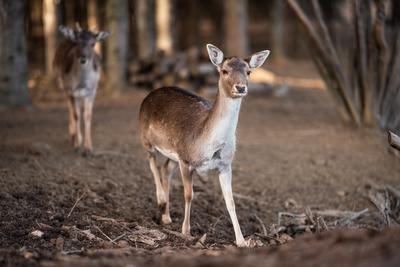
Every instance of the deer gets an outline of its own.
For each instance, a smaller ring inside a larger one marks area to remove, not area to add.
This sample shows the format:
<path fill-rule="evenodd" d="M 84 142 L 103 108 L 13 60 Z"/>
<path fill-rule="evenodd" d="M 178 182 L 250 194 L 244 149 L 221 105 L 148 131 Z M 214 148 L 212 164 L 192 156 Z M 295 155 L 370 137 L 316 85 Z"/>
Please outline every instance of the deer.
<path fill-rule="evenodd" d="M 161 212 L 161 224 L 168 224 L 172 222 L 169 210 L 169 197 L 170 181 L 179 167 L 183 184 L 185 205 L 182 227 L 182 234 L 190 237 L 190 217 L 191 203 L 193 199 L 193 173 L 203 175 L 212 170 L 217 171 L 224 199 L 233 227 L 235 235 L 235 242 L 238 247 L 244 247 L 249 246 L 250 241 L 244 239 L 236 214 L 232 190 L 232 164 L 236 147 L 236 131 L 242 99 L 248 94 L 248 82 L 251 71 L 262 66 L 271 51 L 265 50 L 254 54 L 248 59 L 236 57 L 224 57 L 223 51 L 211 44 L 206 45 L 211 63 L 215 65 L 219 73 L 218 92 L 213 104 L 204 98 L 188 91 L 177 87 L 164 87 L 154 90 L 147 95 L 140 106 L 139 119 L 140 136 L 142 144 L 147 153 L 150 167 L 154 180 L 156 188 L 157 203 Z M 159 158 L 165 158 L 160 167 L 157 164 Z"/>
<path fill-rule="evenodd" d="M 57 47 L 53 63 L 59 86 L 65 93 L 67 100 L 69 112 L 69 138 L 74 148 L 77 152 L 81 152 L 85 155 L 90 155 L 93 149 L 91 133 L 92 112 L 95 98 L 100 77 L 100 57 L 94 50 L 96 42 L 100 42 L 109 36 L 109 32 L 103 31 L 97 32 L 86 30 L 82 30 L 78 23 L 74 29 L 60 25 L 59 30 L 65 39 Z M 84 127 L 84 140 L 82 137 L 81 129 L 82 119 Z"/>

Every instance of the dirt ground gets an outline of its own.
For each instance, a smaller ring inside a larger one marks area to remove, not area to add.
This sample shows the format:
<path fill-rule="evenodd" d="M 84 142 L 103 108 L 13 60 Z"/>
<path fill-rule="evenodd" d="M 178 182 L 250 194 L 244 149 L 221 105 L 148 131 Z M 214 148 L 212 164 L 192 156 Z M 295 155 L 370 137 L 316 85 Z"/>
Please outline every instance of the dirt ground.
<path fill-rule="evenodd" d="M 171 196 L 172 225 L 164 226 L 158 224 L 154 185 L 144 152 L 139 141 L 137 125 L 138 109 L 145 92 L 130 92 L 111 98 L 99 98 L 95 105 L 93 131 L 93 138 L 96 154 L 88 158 L 77 155 L 67 141 L 67 109 L 64 103 L 43 103 L 31 111 L 0 111 L 0 266 L 7 266 L 239 266 L 289 266 L 294 264 L 312 266 L 399 266 L 400 231 L 396 228 L 383 230 L 383 222 L 376 210 L 363 195 L 363 188 L 368 183 L 398 187 L 400 180 L 400 160 L 389 153 L 385 137 L 377 129 L 357 129 L 342 123 L 327 92 L 319 90 L 291 90 L 285 97 L 276 98 L 267 92 L 252 92 L 243 103 L 239 121 L 237 151 L 233 167 L 233 183 L 237 212 L 244 235 L 257 240 L 260 248 L 238 249 L 233 246 L 234 234 L 215 174 L 195 181 L 195 194 L 192 206 L 192 240 L 183 239 L 178 233 L 183 219 L 183 191 L 179 176 L 174 177 Z M 366 228 L 362 230 L 341 229 L 328 231 L 321 234 L 287 235 L 285 240 L 262 239 L 263 225 L 270 231 L 277 222 L 277 213 L 283 211 L 296 212 L 303 211 L 306 206 L 316 209 L 331 209 L 357 211 L 368 208 L 373 220 L 350 228 Z"/>

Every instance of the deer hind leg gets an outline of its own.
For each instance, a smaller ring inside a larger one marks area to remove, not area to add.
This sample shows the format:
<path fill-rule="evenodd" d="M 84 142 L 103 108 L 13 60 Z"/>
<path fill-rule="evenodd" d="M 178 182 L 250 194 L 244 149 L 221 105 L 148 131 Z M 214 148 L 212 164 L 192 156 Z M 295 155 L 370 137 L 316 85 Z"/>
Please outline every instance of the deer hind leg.
<path fill-rule="evenodd" d="M 149 163 L 151 171 L 152 172 L 156 187 L 156 191 L 157 203 L 161 212 L 165 211 L 166 201 L 166 197 L 161 181 L 160 174 L 159 170 L 157 166 L 157 157 L 156 159 L 157 152 L 155 151 L 149 151 L 148 153 Z"/>
<path fill-rule="evenodd" d="M 86 155 L 90 155 L 93 149 L 91 135 L 91 124 L 92 118 L 93 100 L 88 99 L 84 99 L 83 106 L 83 110 L 84 130 L 84 154 Z"/>
<path fill-rule="evenodd" d="M 184 188 L 185 210 L 184 220 L 182 226 L 182 233 L 185 235 L 190 236 L 190 216 L 191 202 L 193 198 L 193 180 L 192 178 L 193 170 L 190 170 L 190 166 L 186 163 L 182 161 L 179 161 L 179 165 L 181 173 Z"/>
<path fill-rule="evenodd" d="M 168 224 L 172 222 L 171 217 L 170 219 L 169 200 L 170 184 L 171 180 L 175 173 L 178 165 L 175 161 L 168 159 L 167 159 L 161 168 L 161 179 L 162 185 L 164 192 L 166 201 L 164 206 L 164 210 L 160 211 L 162 212 L 162 217 L 161 219 L 163 224 Z"/>
<path fill-rule="evenodd" d="M 219 176 L 220 183 L 223 194 L 229 215 L 230 215 L 231 221 L 233 225 L 236 239 L 236 245 L 240 247 L 244 247 L 248 246 L 248 243 L 244 240 L 236 214 L 234 201 L 232 191 L 232 177 L 231 166 L 230 166 L 220 171 Z"/>

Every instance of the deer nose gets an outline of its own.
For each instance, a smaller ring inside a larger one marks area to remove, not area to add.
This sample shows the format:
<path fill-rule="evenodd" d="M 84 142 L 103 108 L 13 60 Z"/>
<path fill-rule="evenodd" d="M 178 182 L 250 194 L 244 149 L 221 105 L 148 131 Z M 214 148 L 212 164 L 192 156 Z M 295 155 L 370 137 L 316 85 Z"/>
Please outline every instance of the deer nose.
<path fill-rule="evenodd" d="M 235 87 L 238 93 L 241 94 L 246 93 L 246 91 L 247 87 L 245 86 L 239 85 L 235 85 Z"/>
<path fill-rule="evenodd" d="M 86 62 L 86 58 L 82 57 L 81 56 L 80 61 L 81 64 L 85 64 Z"/>

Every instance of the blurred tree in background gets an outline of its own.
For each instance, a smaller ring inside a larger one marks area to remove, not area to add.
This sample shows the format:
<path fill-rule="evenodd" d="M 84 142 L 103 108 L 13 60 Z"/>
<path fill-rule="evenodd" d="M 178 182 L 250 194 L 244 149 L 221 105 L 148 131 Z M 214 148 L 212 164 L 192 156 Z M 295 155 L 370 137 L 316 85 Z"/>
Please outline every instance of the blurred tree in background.
<path fill-rule="evenodd" d="M 228 1 L 223 1 L 224 11 L 223 18 L 224 16 L 224 31 L 225 33 L 224 44 L 227 54 L 240 56 L 243 57 L 248 55 L 249 51 L 249 47 L 247 29 L 248 25 L 247 4 L 247 0 L 232 0 Z"/>
<path fill-rule="evenodd" d="M 27 86 L 28 73 L 27 62 L 25 26 L 26 1 L 22 0 L 16 1 L 9 1 L 1 0 L 0 3 L 0 105 L 15 106 L 26 106 L 31 104 Z"/>
<path fill-rule="evenodd" d="M 155 25 L 154 20 L 155 0 L 137 0 L 135 7 L 136 13 L 135 13 L 137 20 L 137 35 L 141 37 L 137 39 L 138 52 L 137 56 L 142 59 L 146 59 L 150 58 L 154 56 L 156 50 L 155 43 Z"/>
<path fill-rule="evenodd" d="M 381 128 L 398 129 L 400 125 L 400 81 L 399 77 L 400 69 L 400 5 L 398 0 L 352 0 L 348 10 L 351 14 L 351 21 L 345 24 L 340 33 L 350 33 L 345 41 L 334 44 L 332 36 L 338 37 L 330 31 L 318 0 L 311 0 L 313 15 L 308 15 L 296 0 L 288 0 L 289 5 L 304 26 L 314 51 L 314 59 L 322 77 L 326 83 L 329 90 L 352 122 L 357 125 L 370 125 L 376 121 Z M 345 59 L 339 55 L 345 55 Z"/>
<path fill-rule="evenodd" d="M 106 16 L 107 28 L 112 34 L 107 43 L 106 65 L 107 79 L 107 90 L 111 91 L 116 90 L 122 90 L 126 88 L 127 82 L 128 35 L 129 28 L 128 17 L 128 0 L 114 0 L 112 1 L 107 1 L 106 10 Z"/>

